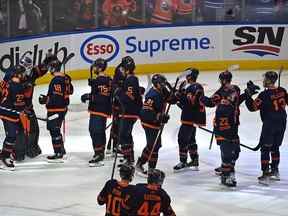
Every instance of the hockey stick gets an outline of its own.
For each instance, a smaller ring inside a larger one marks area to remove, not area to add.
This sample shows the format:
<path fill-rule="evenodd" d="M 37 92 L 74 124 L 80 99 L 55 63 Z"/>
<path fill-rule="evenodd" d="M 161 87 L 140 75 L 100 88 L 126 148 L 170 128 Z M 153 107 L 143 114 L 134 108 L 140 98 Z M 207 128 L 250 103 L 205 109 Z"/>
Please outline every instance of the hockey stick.
<path fill-rule="evenodd" d="M 36 119 L 47 122 L 48 121 L 56 119 L 60 116 L 56 113 L 57 114 L 53 114 L 53 115 L 46 118 L 44 118 L 36 116 Z M 15 110 L 0 106 L 0 110 L 4 110 L 9 112 L 14 113 L 18 115 L 20 115 L 21 112 Z"/>
<path fill-rule="evenodd" d="M 284 68 L 285 67 L 281 66 L 278 72 L 278 87 L 282 86 L 281 85 L 281 76 Z"/>
<path fill-rule="evenodd" d="M 211 137 L 209 146 L 209 150 L 213 149 L 212 148 L 212 146 L 214 138 L 215 132 L 214 134 L 214 129 L 213 129 Z"/>
<path fill-rule="evenodd" d="M 209 133 L 213 134 L 213 132 L 216 136 L 220 136 L 222 137 L 226 140 L 230 142 L 234 142 L 233 141 L 224 137 L 223 136 L 216 133 L 215 132 L 215 131 L 210 130 L 206 128 L 199 126 L 197 127 Z M 241 143 L 239 143 L 239 145 L 250 150 L 254 151 L 258 151 L 260 149 L 261 145 L 259 144 L 255 147 L 254 148 Z"/>
<path fill-rule="evenodd" d="M 160 125 L 160 129 L 159 127 L 158 132 L 154 142 L 150 153 L 149 152 L 148 161 L 147 159 L 148 163 L 150 161 L 154 150 L 159 138 L 160 138 L 161 135 L 164 128 L 165 123 L 161 123 Z M 185 76 L 191 72 L 189 71 L 185 71 L 177 77 L 173 87 L 170 93 L 170 95 L 171 97 L 174 93 L 176 89 L 178 83 L 180 79 L 184 78 L 182 77 L 187 77 Z M 167 116 L 170 110 L 171 104 L 172 103 L 169 103 L 167 108 L 165 112 L 165 113 Z"/>
<path fill-rule="evenodd" d="M 70 53 L 65 59 L 64 58 L 61 64 L 63 65 L 63 70 L 65 76 L 66 74 L 66 66 L 67 62 L 71 60 L 75 55 L 74 53 Z M 63 143 L 65 143 L 66 133 L 66 122 L 65 117 L 64 115 L 63 126 Z M 64 90 L 64 95 L 66 92 L 66 87 Z"/>
<path fill-rule="evenodd" d="M 145 90 L 144 95 L 146 95 L 148 91 L 149 91 L 152 86 L 152 81 L 151 76 L 149 73 L 147 76 L 147 86 Z"/>
<path fill-rule="evenodd" d="M 118 154 L 118 148 L 120 144 L 120 139 L 119 139 L 122 126 L 123 122 L 124 121 L 120 121 L 119 123 L 118 138 L 116 146 L 116 153 L 114 159 L 112 171 L 111 177 L 111 181 L 114 177 L 115 170 Z M 123 104 L 117 95 L 116 97 L 115 95 L 115 99 L 119 102 L 121 109 L 121 113 L 125 113 L 125 109 Z"/>

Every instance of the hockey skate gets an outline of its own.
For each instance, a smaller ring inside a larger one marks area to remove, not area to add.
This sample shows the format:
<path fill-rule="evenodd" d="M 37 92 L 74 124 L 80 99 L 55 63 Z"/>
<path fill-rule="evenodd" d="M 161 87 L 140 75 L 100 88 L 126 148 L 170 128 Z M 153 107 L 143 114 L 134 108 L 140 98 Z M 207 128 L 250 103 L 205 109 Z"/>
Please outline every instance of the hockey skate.
<path fill-rule="evenodd" d="M 215 175 L 220 176 L 222 175 L 222 167 L 221 166 L 214 169 L 215 173 Z"/>
<path fill-rule="evenodd" d="M 179 162 L 178 164 L 173 167 L 174 172 L 178 172 L 186 170 L 188 168 L 188 164 L 185 162 L 186 163 L 182 162 Z"/>
<path fill-rule="evenodd" d="M 3 158 L 1 159 L 2 165 L 0 165 L 0 168 L 4 170 L 13 171 L 15 170 L 15 167 L 14 160 L 9 157 L 5 158 Z"/>
<path fill-rule="evenodd" d="M 56 153 L 53 155 L 47 156 L 47 162 L 50 163 L 64 163 L 65 157 L 64 159 L 64 155 L 61 153 Z"/>
<path fill-rule="evenodd" d="M 280 181 L 280 176 L 278 168 L 274 168 L 276 169 L 272 169 L 270 173 L 270 180 L 276 181 Z"/>
<path fill-rule="evenodd" d="M 134 166 L 134 160 L 129 160 L 124 158 L 120 158 L 122 159 L 119 159 L 119 162 L 118 167 L 120 167 L 124 164 L 131 166 Z"/>
<path fill-rule="evenodd" d="M 136 164 L 135 169 L 136 172 L 139 176 L 147 178 L 148 177 L 148 173 L 147 170 L 144 169 L 143 165 L 140 161 L 140 158 L 139 158 Z"/>
<path fill-rule="evenodd" d="M 199 171 L 199 162 L 198 158 L 194 158 L 194 159 L 190 161 L 187 165 L 188 165 L 188 168 L 189 166 L 191 170 L 195 171 Z"/>
<path fill-rule="evenodd" d="M 235 176 L 231 175 L 232 174 L 227 175 L 223 175 L 222 173 L 221 178 L 221 184 L 228 187 L 236 187 L 237 183 L 235 179 Z"/>
<path fill-rule="evenodd" d="M 89 162 L 89 167 L 99 167 L 104 166 L 104 164 L 103 159 L 104 161 L 104 155 L 102 154 L 98 154 L 100 155 L 94 155 L 93 157 Z"/>
<path fill-rule="evenodd" d="M 264 186 L 269 186 L 270 182 L 270 174 L 267 172 L 263 172 L 262 176 L 259 176 L 258 179 L 259 184 L 266 185 Z"/>

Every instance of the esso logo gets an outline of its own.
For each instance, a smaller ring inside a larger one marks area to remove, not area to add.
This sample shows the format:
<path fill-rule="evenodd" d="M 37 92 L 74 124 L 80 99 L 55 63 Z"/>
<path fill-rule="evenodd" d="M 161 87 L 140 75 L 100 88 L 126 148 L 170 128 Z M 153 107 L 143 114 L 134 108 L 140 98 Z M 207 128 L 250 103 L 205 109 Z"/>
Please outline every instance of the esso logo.
<path fill-rule="evenodd" d="M 117 40 L 111 36 L 102 34 L 103 35 L 95 35 L 86 39 L 82 45 L 80 50 L 82 58 L 87 62 L 91 64 L 98 58 L 100 58 L 100 57 L 104 59 L 108 62 L 112 60 L 118 55 L 119 51 L 119 44 Z"/>

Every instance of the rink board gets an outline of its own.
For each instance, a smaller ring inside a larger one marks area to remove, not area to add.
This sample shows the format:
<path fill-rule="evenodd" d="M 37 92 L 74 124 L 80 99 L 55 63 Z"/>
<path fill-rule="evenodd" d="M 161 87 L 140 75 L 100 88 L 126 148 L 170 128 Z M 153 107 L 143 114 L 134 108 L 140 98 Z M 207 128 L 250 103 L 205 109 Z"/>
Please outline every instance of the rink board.
<path fill-rule="evenodd" d="M 90 77 L 88 69 L 93 60 L 100 57 L 108 60 L 110 75 L 116 66 L 120 63 L 122 57 L 128 55 L 132 56 L 137 64 L 136 73 L 139 74 L 183 71 L 186 67 L 197 67 L 201 70 L 223 70 L 233 64 L 239 64 L 240 68 L 244 70 L 267 69 L 276 69 L 283 65 L 286 69 L 288 66 L 288 47 L 287 24 L 246 24 L 244 25 L 173 26 L 165 26 L 108 30 L 101 30 L 77 32 L 73 32 L 62 34 L 50 34 L 25 38 L 21 38 L 0 42 L 0 70 L 5 71 L 18 62 L 20 57 L 24 55 L 28 56 L 33 59 L 33 63 L 36 65 L 44 59 L 45 53 L 49 50 L 58 55 L 60 61 L 72 52 L 75 56 L 66 66 L 66 71 L 70 74 L 73 79 L 82 79 Z M 47 82 L 50 76 L 46 76 L 39 82 Z"/>

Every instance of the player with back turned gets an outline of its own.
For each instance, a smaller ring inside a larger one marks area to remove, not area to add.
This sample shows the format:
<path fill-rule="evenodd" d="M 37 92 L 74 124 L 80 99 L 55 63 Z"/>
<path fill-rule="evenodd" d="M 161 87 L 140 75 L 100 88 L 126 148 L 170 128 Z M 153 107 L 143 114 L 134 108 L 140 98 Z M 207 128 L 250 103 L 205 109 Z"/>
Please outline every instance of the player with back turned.
<path fill-rule="evenodd" d="M 260 116 L 263 123 L 262 128 L 261 134 L 259 142 L 261 153 L 261 164 L 262 176 L 258 177 L 259 183 L 264 184 L 269 184 L 269 180 L 280 180 L 279 168 L 280 156 L 280 151 L 279 149 L 282 143 L 284 136 L 286 128 L 286 123 L 287 115 L 285 109 L 288 103 L 288 98 L 287 91 L 283 87 L 277 86 L 275 84 L 278 78 L 277 73 L 273 71 L 269 71 L 264 74 L 263 84 L 264 90 L 259 94 L 254 101 L 251 96 L 255 93 L 248 88 L 246 90 L 247 95 L 246 104 L 247 108 L 251 111 L 256 111 L 260 110 Z M 271 168 L 269 166 L 271 160 Z"/>
<path fill-rule="evenodd" d="M 180 163 L 173 167 L 174 171 L 178 171 L 191 166 L 194 170 L 198 170 L 199 162 L 198 147 L 196 141 L 196 125 L 202 126 L 206 126 L 206 117 L 205 106 L 201 103 L 200 99 L 204 94 L 204 90 L 201 84 L 196 82 L 200 70 L 193 68 L 189 68 L 185 70 L 191 72 L 186 76 L 186 80 L 181 84 L 179 89 L 176 94 L 178 101 L 177 105 L 181 108 L 181 126 L 178 135 L 179 153 Z M 191 159 L 190 163 L 187 163 L 187 155 L 188 151 Z M 185 86 L 187 81 L 188 86 L 184 90 L 184 84 Z"/>
<path fill-rule="evenodd" d="M 105 216 L 129 216 L 126 214 L 124 214 L 120 213 L 124 210 L 121 210 L 122 206 L 121 204 L 123 200 L 127 200 L 131 198 L 131 195 L 135 194 L 134 193 L 134 188 L 135 186 L 130 184 L 130 183 L 133 179 L 135 170 L 133 166 L 126 164 L 122 164 L 120 167 L 119 172 L 121 180 L 119 181 L 114 179 L 108 180 L 103 188 L 99 194 L 97 198 L 98 205 L 102 205 L 106 204 L 106 211 Z"/>
<path fill-rule="evenodd" d="M 89 79 L 89 86 L 91 86 L 91 92 L 88 94 L 84 94 L 81 96 L 81 100 L 84 104 L 88 99 L 89 105 L 88 109 L 90 114 L 89 126 L 89 130 L 92 141 L 94 152 L 93 158 L 89 162 L 90 167 L 105 165 L 101 162 L 104 160 L 104 154 L 106 142 L 106 135 L 105 131 L 107 118 L 109 118 L 111 114 L 111 85 L 112 81 L 110 77 L 105 74 L 105 71 L 107 67 L 107 61 L 101 58 L 97 58 L 91 66 L 90 70 L 98 76 L 94 79 Z"/>
<path fill-rule="evenodd" d="M 201 101 L 205 106 L 210 107 L 216 107 L 214 123 L 214 132 L 215 130 L 217 144 L 220 146 L 221 156 L 222 163 L 220 168 L 215 169 L 215 171 L 220 171 L 221 175 L 221 183 L 226 186 L 231 187 L 235 187 L 237 183 L 235 177 L 235 163 L 239 156 L 240 150 L 240 143 L 238 134 L 239 120 L 240 111 L 239 106 L 243 102 L 245 98 L 245 94 L 240 95 L 240 88 L 236 85 L 231 84 L 232 78 L 232 73 L 229 71 L 224 71 L 219 74 L 219 79 L 221 86 L 210 98 L 205 96 L 201 97 Z"/>
<path fill-rule="evenodd" d="M 26 105 L 25 101 L 23 81 L 25 69 L 22 65 L 15 65 L 10 73 L 10 78 L 7 82 L 3 82 L 1 86 L 0 114 L 0 119 L 2 119 L 6 136 L 3 143 L 1 155 L 0 156 L 2 164 L 0 167 L 7 170 L 15 170 L 14 159 L 15 161 L 15 150 L 16 136 L 18 132 L 21 125 L 20 121 L 27 135 L 29 132 L 29 121 L 27 116 L 24 111 Z"/>
<path fill-rule="evenodd" d="M 135 186 L 133 196 L 128 197 L 125 199 L 123 199 L 121 211 L 121 216 L 127 215 L 136 216 L 146 216 L 150 215 L 156 216 L 160 216 L 161 212 L 165 216 L 177 216 L 171 206 L 171 201 L 170 197 L 167 193 L 162 187 L 165 177 L 165 173 L 158 169 L 150 169 L 148 172 L 147 184 L 142 183 Z"/>
<path fill-rule="evenodd" d="M 50 81 L 47 95 L 40 95 L 39 100 L 39 104 L 46 104 L 48 122 L 47 120 L 47 128 L 49 131 L 51 136 L 54 153 L 55 154 L 47 156 L 48 162 L 56 163 L 60 163 L 64 162 L 63 160 L 66 153 L 64 145 L 63 137 L 61 133 L 61 126 L 63 122 L 68 109 L 69 101 L 70 103 L 69 96 L 73 94 L 73 87 L 70 76 L 62 72 L 61 73 L 61 69 L 62 63 L 58 59 L 54 59 L 49 65 L 49 72 L 53 75 L 53 79 Z M 57 116 L 57 118 L 50 119 L 48 118 L 53 116 Z"/>
<path fill-rule="evenodd" d="M 139 85 L 139 81 L 135 73 L 135 63 L 132 57 L 127 57 L 127 61 L 125 65 L 123 65 L 126 76 L 124 83 L 123 81 L 123 86 L 119 91 L 115 93 L 115 97 L 121 105 L 122 110 L 119 116 L 120 121 L 119 124 L 119 142 L 124 158 L 124 163 L 130 164 L 134 164 L 134 143 L 132 135 L 133 126 L 139 117 L 139 113 L 142 105 L 141 87 Z"/>

